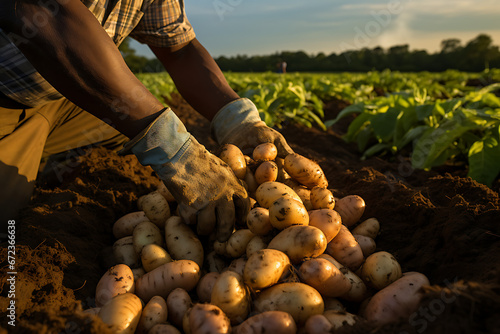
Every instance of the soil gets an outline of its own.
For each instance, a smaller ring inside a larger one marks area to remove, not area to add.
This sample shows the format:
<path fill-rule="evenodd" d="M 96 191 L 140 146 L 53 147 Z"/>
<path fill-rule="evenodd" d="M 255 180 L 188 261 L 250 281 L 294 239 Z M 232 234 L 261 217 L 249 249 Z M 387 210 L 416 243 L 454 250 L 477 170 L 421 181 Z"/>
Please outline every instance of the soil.
<path fill-rule="evenodd" d="M 377 250 L 389 251 L 398 259 L 404 271 L 417 271 L 425 274 L 431 282 L 419 309 L 411 318 L 391 325 L 377 327 L 361 320 L 353 327 L 346 326 L 338 333 L 499 333 L 500 315 L 500 201 L 498 180 L 491 189 L 466 177 L 467 170 L 460 166 L 445 166 L 433 171 L 413 170 L 406 156 L 361 159 L 355 145 L 347 144 L 342 140 L 348 122 L 342 122 L 327 131 L 288 124 L 279 129 L 296 152 L 317 161 L 323 169 L 337 198 L 353 194 L 361 196 L 367 204 L 363 219 L 374 217 L 381 222 L 381 231 L 377 239 Z M 62 183 L 40 182 L 30 204 L 16 222 L 16 327 L 8 326 L 7 310 L 10 285 L 7 279 L 7 243 L 2 244 L 0 295 L 2 332 L 23 333 L 106 333 L 110 332 L 102 322 L 81 310 L 94 306 L 93 298 L 98 280 L 110 265 L 110 247 L 113 243 L 112 226 L 117 219 L 127 213 L 137 210 L 136 201 L 138 197 L 155 189 L 159 181 L 152 170 L 141 166 L 133 156 L 120 157 L 115 152 L 95 148 L 73 165 Z M 216 143 L 210 138 L 209 123 L 178 96 L 173 96 L 169 103 L 193 135 L 210 150 L 217 150 Z M 332 119 L 346 104 L 342 101 L 328 101 L 325 119 Z"/>

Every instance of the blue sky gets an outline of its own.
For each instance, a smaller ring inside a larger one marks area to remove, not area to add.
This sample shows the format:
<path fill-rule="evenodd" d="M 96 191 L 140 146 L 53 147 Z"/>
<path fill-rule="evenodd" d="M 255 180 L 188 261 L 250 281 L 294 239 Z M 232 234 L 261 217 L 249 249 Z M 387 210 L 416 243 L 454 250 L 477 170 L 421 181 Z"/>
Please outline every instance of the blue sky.
<path fill-rule="evenodd" d="M 493 38 L 495 45 L 500 45 L 500 4 L 498 0 L 383 0 L 361 1 L 319 0 L 300 1 L 294 0 L 185 0 L 187 15 L 195 30 L 197 37 L 214 57 L 222 55 L 231 56 L 239 54 L 254 55 L 265 55 L 283 51 L 304 51 L 309 54 L 341 52 L 347 49 L 371 48 L 377 46 L 388 47 L 398 44 L 409 44 L 411 49 L 425 49 L 431 52 L 439 51 L 442 39 L 457 38 L 464 44 L 481 33 L 487 33 Z M 139 54 L 153 57 L 147 46 L 133 43 Z"/>

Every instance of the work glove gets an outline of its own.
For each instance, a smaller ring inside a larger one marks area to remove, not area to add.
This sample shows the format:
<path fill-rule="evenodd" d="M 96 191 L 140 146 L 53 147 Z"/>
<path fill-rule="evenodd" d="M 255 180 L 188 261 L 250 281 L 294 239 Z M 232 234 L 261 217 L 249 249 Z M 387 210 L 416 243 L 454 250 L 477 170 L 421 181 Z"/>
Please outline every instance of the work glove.
<path fill-rule="evenodd" d="M 267 126 L 261 119 L 258 111 L 253 102 L 246 98 L 241 98 L 231 102 L 218 111 L 211 123 L 211 131 L 212 135 L 219 145 L 232 144 L 237 146 L 242 150 L 244 154 L 251 156 L 254 148 L 262 143 L 273 143 L 277 147 L 278 157 L 284 158 L 293 152 L 282 135 L 275 130 Z"/>
<path fill-rule="evenodd" d="M 245 190 L 228 165 L 205 149 L 187 130 L 172 110 L 168 108 L 142 132 L 125 145 L 121 154 L 134 153 L 137 157 L 141 164 L 151 166 L 173 196 L 178 204 L 179 214 L 187 224 L 197 224 L 197 232 L 202 235 L 208 235 L 215 230 L 217 239 L 222 242 L 227 240 L 232 233 L 235 221 L 244 222 L 250 207 L 248 195 Z"/>

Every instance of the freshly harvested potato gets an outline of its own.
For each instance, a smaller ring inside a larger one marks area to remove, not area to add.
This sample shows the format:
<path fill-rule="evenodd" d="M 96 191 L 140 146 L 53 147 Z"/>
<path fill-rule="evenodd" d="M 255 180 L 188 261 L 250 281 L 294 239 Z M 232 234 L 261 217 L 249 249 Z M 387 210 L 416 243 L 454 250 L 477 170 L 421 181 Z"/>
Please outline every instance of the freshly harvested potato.
<path fill-rule="evenodd" d="M 183 324 L 183 319 L 188 310 L 192 307 L 192 301 L 190 296 L 186 290 L 182 288 L 175 288 L 168 296 L 166 302 L 167 303 L 168 317 L 169 322 L 181 329 Z"/>
<path fill-rule="evenodd" d="M 222 146 L 222 150 L 219 156 L 219 158 L 227 164 L 233 171 L 237 178 L 241 179 L 245 179 L 246 169 L 246 161 L 243 154 L 240 149 L 236 146 L 232 144 L 226 144 Z"/>
<path fill-rule="evenodd" d="M 249 167 L 247 167 L 244 179 L 243 179 L 247 185 L 247 190 L 249 194 L 254 194 L 259 185 L 253 172 Z"/>
<path fill-rule="evenodd" d="M 172 259 L 166 250 L 162 247 L 155 244 L 149 244 L 144 246 L 141 252 L 141 259 L 142 265 L 146 272 L 149 272 L 163 264 L 167 263 L 172 261 Z"/>
<path fill-rule="evenodd" d="M 303 325 L 310 316 L 317 314 L 322 314 L 324 310 L 324 303 L 321 295 L 315 288 L 303 283 L 281 283 L 272 286 L 262 291 L 253 302 L 255 312 L 275 311 L 275 310 L 289 313 L 294 319 L 299 326 Z"/>
<path fill-rule="evenodd" d="M 226 261 L 214 251 L 208 253 L 205 259 L 206 269 L 210 272 L 216 272 L 220 273 L 226 266 Z"/>
<path fill-rule="evenodd" d="M 363 312 L 363 316 L 370 321 L 374 321 L 377 325 L 381 325 L 402 320 L 406 320 L 410 317 L 412 313 L 416 312 L 423 295 L 420 291 L 422 286 L 430 284 L 426 276 L 420 273 L 414 272 L 407 272 L 400 278 L 378 292 L 370 299 Z"/>
<path fill-rule="evenodd" d="M 154 326 L 158 324 L 165 323 L 168 315 L 166 302 L 164 298 L 160 296 L 154 296 L 145 306 L 143 309 L 138 326 L 137 325 L 136 333 L 149 333 L 150 329 Z"/>
<path fill-rule="evenodd" d="M 339 232 L 342 224 L 340 215 L 335 211 L 331 209 L 320 209 L 316 210 L 309 211 L 309 225 L 314 226 L 320 229 L 325 235 L 327 242 L 330 242 Z"/>
<path fill-rule="evenodd" d="M 369 218 L 364 221 L 357 226 L 352 230 L 352 234 L 362 235 L 370 238 L 375 239 L 378 234 L 380 229 L 380 225 L 379 221 L 375 218 Z"/>
<path fill-rule="evenodd" d="M 177 288 L 182 288 L 189 291 L 197 286 L 200 276 L 200 271 L 199 267 L 194 261 L 188 260 L 179 260 L 164 264 L 157 268 L 147 273 L 139 279 L 137 280 L 135 289 L 136 295 L 146 302 L 148 302 L 153 296 L 158 295 L 165 298 L 173 290 Z"/>
<path fill-rule="evenodd" d="M 140 254 L 144 246 L 150 244 L 163 245 L 163 238 L 161 234 L 160 230 L 154 223 L 147 221 L 149 222 L 142 222 L 136 226 L 133 232 L 133 243 L 134 249 L 138 255 Z"/>
<path fill-rule="evenodd" d="M 268 333 L 277 334 L 293 334 L 297 333 L 297 327 L 293 318 L 289 313 L 280 311 L 267 311 L 262 313 L 254 315 L 248 318 L 241 324 L 233 328 L 232 334 L 264 334 Z"/>
<path fill-rule="evenodd" d="M 349 227 L 357 223 L 362 216 L 364 212 L 365 208 L 365 204 L 364 199 L 357 195 L 350 195 L 342 198 L 335 202 L 335 210 L 339 213 L 342 219 L 342 223 L 348 227 Z"/>
<path fill-rule="evenodd" d="M 310 195 L 311 197 L 311 190 L 310 190 L 304 186 L 297 183 L 296 185 L 289 185 L 301 199 L 301 200 L 305 207 L 308 211 L 313 210 L 313 206 L 311 202 Z M 292 181 L 288 183 L 292 184 Z"/>
<path fill-rule="evenodd" d="M 174 260 L 179 260 L 183 259 L 187 260 L 191 260 L 197 263 L 200 267 L 203 265 L 204 257 L 204 251 L 202 243 L 197 236 L 188 225 L 184 223 L 180 217 L 176 216 L 172 216 L 165 222 L 165 239 L 168 252 Z"/>
<path fill-rule="evenodd" d="M 353 234 L 353 236 L 356 240 L 360 246 L 362 250 L 364 256 L 367 257 L 373 253 L 374 253 L 376 249 L 376 245 L 375 241 L 371 238 L 366 236 Z"/>
<path fill-rule="evenodd" d="M 212 289 L 211 298 L 211 304 L 218 306 L 226 315 L 229 318 L 232 325 L 236 325 L 244 321 L 247 317 L 250 311 L 251 305 L 251 299 L 249 291 L 243 280 L 243 277 L 237 273 L 232 271 L 227 271 L 220 274 L 215 283 Z"/>
<path fill-rule="evenodd" d="M 140 265 L 139 260 L 139 256 L 135 250 L 133 243 L 133 236 L 128 236 L 120 239 L 116 241 L 113 245 L 113 252 L 114 258 L 117 264 L 125 264 L 131 268 L 138 267 Z"/>
<path fill-rule="evenodd" d="M 354 314 L 347 312 L 343 311 L 329 310 L 323 313 L 323 314 L 331 324 L 332 325 L 332 329 L 335 330 L 340 328 L 346 325 L 352 326 L 356 323 L 357 319 L 357 318 Z"/>
<path fill-rule="evenodd" d="M 126 264 L 119 264 L 112 267 L 102 276 L 97 285 L 95 301 L 97 307 L 101 307 L 115 296 L 121 294 L 128 293 L 126 292 L 134 293 L 134 280 L 132 271 Z"/>
<path fill-rule="evenodd" d="M 380 290 L 384 288 L 398 279 L 402 277 L 402 273 L 400 265 L 393 255 L 385 251 L 381 251 L 373 254 L 366 258 L 362 268 L 361 277 L 368 285 Z"/>
<path fill-rule="evenodd" d="M 210 303 L 211 299 L 212 290 L 216 280 L 220 276 L 220 272 L 209 272 L 201 277 L 196 288 L 197 295 L 199 299 L 200 302 L 205 303 Z"/>
<path fill-rule="evenodd" d="M 221 242 L 217 240 L 215 240 L 213 246 L 215 253 L 221 256 L 228 257 L 229 257 L 228 253 L 227 252 L 227 241 L 223 242 Z"/>
<path fill-rule="evenodd" d="M 222 272 L 228 271 L 232 271 L 239 274 L 239 275 L 243 275 L 244 269 L 247 261 L 248 260 L 243 257 L 242 257 L 232 260 L 228 267 L 223 270 Z"/>
<path fill-rule="evenodd" d="M 257 235 L 263 236 L 268 234 L 272 231 L 273 227 L 270 222 L 269 217 L 269 210 L 265 208 L 261 207 L 256 207 L 249 211 L 247 218 L 247 225 L 250 231 Z"/>
<path fill-rule="evenodd" d="M 265 208 L 269 208 L 274 201 L 283 196 L 288 195 L 300 201 L 301 201 L 300 197 L 293 191 L 293 189 L 282 183 L 278 182 L 267 182 L 260 184 L 256 191 L 256 199 L 260 206 Z"/>
<path fill-rule="evenodd" d="M 251 230 L 247 229 L 241 229 L 234 232 L 229 238 L 227 242 L 226 251 L 227 255 L 233 258 L 237 258 L 240 257 L 246 253 L 246 248 L 251 239 L 255 236 Z"/>
<path fill-rule="evenodd" d="M 255 175 L 255 179 L 257 183 L 259 185 L 265 182 L 272 182 L 277 180 L 278 172 L 278 167 L 275 162 L 271 161 L 265 161 L 260 164 L 257 168 L 254 175 Z"/>
<path fill-rule="evenodd" d="M 244 282 L 253 290 L 261 290 L 277 283 L 287 275 L 291 267 L 290 261 L 287 255 L 279 250 L 269 249 L 262 249 L 251 255 L 246 262 L 243 273 Z"/>
<path fill-rule="evenodd" d="M 276 146 L 272 143 L 262 143 L 255 147 L 252 154 L 253 160 L 258 161 L 267 161 L 274 160 L 277 156 L 277 150 Z"/>
<path fill-rule="evenodd" d="M 290 226 L 295 225 L 309 225 L 309 216 L 307 211 L 301 201 L 298 201 L 293 198 L 289 196 L 284 196 L 277 199 L 270 205 L 269 210 L 269 219 L 272 226 L 278 230 L 282 230 Z"/>
<path fill-rule="evenodd" d="M 362 264 L 364 259 L 363 254 L 361 248 L 348 229 L 342 223 L 339 233 L 329 242 L 327 246 L 326 253 L 330 255 L 339 262 L 344 265 L 351 270 L 355 271 Z"/>
<path fill-rule="evenodd" d="M 344 311 L 346 310 L 344 305 L 336 298 L 332 297 L 324 297 L 324 307 L 325 311 L 329 310 Z"/>
<path fill-rule="evenodd" d="M 318 186 L 324 188 L 328 188 L 328 182 L 324 173 L 320 166 L 315 162 L 307 158 L 296 153 L 286 155 L 284 163 L 284 167 L 286 171 L 289 175 L 300 183 L 304 185 L 309 188 L 313 188 L 314 186 Z"/>
<path fill-rule="evenodd" d="M 247 245 L 246 250 L 246 255 L 248 259 L 253 253 L 254 253 L 262 249 L 268 248 L 267 247 L 268 243 L 264 237 L 256 235 L 251 239 Z"/>
<path fill-rule="evenodd" d="M 154 191 L 146 195 L 141 196 L 138 200 L 138 205 L 140 210 L 144 211 L 149 220 L 161 229 L 165 228 L 164 227 L 165 221 L 169 218 L 171 214 L 169 205 L 167 201 L 163 195 L 158 191 Z"/>
<path fill-rule="evenodd" d="M 113 225 L 113 234 L 116 239 L 120 239 L 127 236 L 132 236 L 133 231 L 138 224 L 142 222 L 149 221 L 149 220 L 144 211 L 139 211 L 135 212 L 132 212 L 125 215 L 118 219 Z"/>
<path fill-rule="evenodd" d="M 181 334 L 181 332 L 175 327 L 169 324 L 158 324 L 154 326 L 153 326 L 148 333 L 149 334 Z"/>
<path fill-rule="evenodd" d="M 294 225 L 283 230 L 272 239 L 268 246 L 269 249 L 276 249 L 281 251 L 287 255 L 293 264 L 297 264 L 307 257 L 316 257 L 324 252 L 327 247 L 327 242 L 324 233 L 319 229 L 317 227 L 305 225 Z"/>
<path fill-rule="evenodd" d="M 307 259 L 300 265 L 298 272 L 301 282 L 308 284 L 317 290 L 324 297 L 338 297 L 347 293 L 351 288 L 351 282 L 330 262 L 323 258 L 313 258 Z"/>
<path fill-rule="evenodd" d="M 335 205 L 335 200 L 333 195 L 331 191 L 325 188 L 320 187 L 316 186 L 311 189 L 310 194 L 310 199 L 313 209 L 334 209 Z"/>
<path fill-rule="evenodd" d="M 220 308 L 212 304 L 203 304 L 197 303 L 190 309 L 188 311 L 185 316 L 186 320 L 183 327 L 185 334 L 195 334 L 218 333 L 224 334 L 225 333 L 231 333 L 231 327 L 229 319 Z"/>
<path fill-rule="evenodd" d="M 305 324 L 304 329 L 305 327 L 305 333 L 316 334 L 327 334 L 332 333 L 332 326 L 331 324 L 326 317 L 322 314 L 317 314 L 308 318 Z"/>
<path fill-rule="evenodd" d="M 167 201 L 168 202 L 175 202 L 175 199 L 171 193 L 162 181 L 158 184 L 157 189 L 157 190 Z"/>
<path fill-rule="evenodd" d="M 142 303 L 140 299 L 132 293 L 123 293 L 125 294 L 116 295 L 100 308 L 98 315 L 104 323 L 112 327 L 114 333 L 123 334 L 133 334 L 135 331 L 139 322 L 142 311 Z"/>

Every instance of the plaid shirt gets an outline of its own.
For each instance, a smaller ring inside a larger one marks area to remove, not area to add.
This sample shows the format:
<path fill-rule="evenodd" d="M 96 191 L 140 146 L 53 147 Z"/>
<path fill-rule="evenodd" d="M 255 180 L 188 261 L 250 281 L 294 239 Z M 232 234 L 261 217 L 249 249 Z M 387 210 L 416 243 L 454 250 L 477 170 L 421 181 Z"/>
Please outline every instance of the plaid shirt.
<path fill-rule="evenodd" d="M 117 46 L 129 35 L 140 42 L 157 47 L 167 47 L 184 43 L 196 38 L 193 29 L 187 18 L 185 13 L 183 0 L 116 0 L 114 6 L 105 22 L 104 18 L 107 0 L 80 0 L 84 5 L 91 11 Z M 7 34 L 0 29 L 0 92 L 18 102 L 31 107 L 39 106 L 62 97 L 34 68 L 9 38 Z"/>

